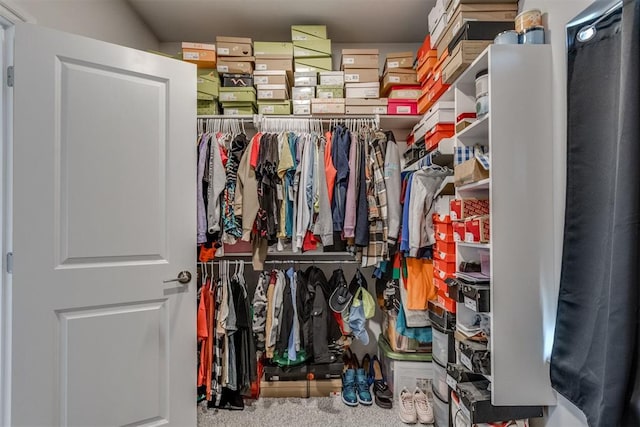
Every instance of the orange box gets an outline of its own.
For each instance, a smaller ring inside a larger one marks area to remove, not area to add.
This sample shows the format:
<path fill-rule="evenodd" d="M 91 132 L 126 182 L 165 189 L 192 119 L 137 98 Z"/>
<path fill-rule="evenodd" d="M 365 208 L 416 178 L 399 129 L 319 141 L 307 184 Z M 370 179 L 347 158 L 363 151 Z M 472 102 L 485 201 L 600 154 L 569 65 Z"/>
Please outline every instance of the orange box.
<path fill-rule="evenodd" d="M 427 150 L 436 147 L 442 139 L 447 138 L 454 136 L 455 132 L 455 124 L 437 124 L 434 128 L 429 131 L 425 136 L 426 140 L 425 142 Z"/>
<path fill-rule="evenodd" d="M 217 61 L 216 50 L 216 46 L 213 44 L 193 43 L 189 42 L 182 42 L 182 57 L 184 61 L 196 64 L 198 68 L 216 68 Z"/>
<path fill-rule="evenodd" d="M 441 223 L 436 223 L 435 226 L 435 233 L 438 235 L 443 233 L 449 235 L 453 233 L 453 229 L 451 224 Z"/>
<path fill-rule="evenodd" d="M 445 294 L 448 288 L 447 284 L 444 281 L 437 277 L 434 277 L 433 282 L 434 280 L 434 285 L 438 291 L 442 290 L 443 292 L 444 290 Z"/>
<path fill-rule="evenodd" d="M 456 246 L 454 242 L 448 242 L 437 239 L 437 235 L 436 237 L 435 250 L 439 252 L 442 252 L 450 255 L 454 255 L 455 257 L 456 250 Z"/>
<path fill-rule="evenodd" d="M 464 242 L 465 240 L 466 226 L 464 221 L 457 221 L 452 223 L 453 229 L 453 233 L 454 241 L 457 242 Z"/>
<path fill-rule="evenodd" d="M 472 216 L 485 215 L 489 214 L 489 199 L 474 199 L 470 198 L 468 199 L 455 199 L 450 201 L 450 213 L 452 220 L 463 220 Z"/>
<path fill-rule="evenodd" d="M 443 242 L 452 243 L 454 242 L 453 233 L 436 233 L 435 235 L 435 239 Z"/>
<path fill-rule="evenodd" d="M 447 262 L 440 260 L 437 259 L 433 261 L 433 268 L 437 270 L 442 273 L 444 273 L 450 276 L 454 276 L 453 275 L 456 271 L 456 265 L 455 261 L 453 262 Z"/>
<path fill-rule="evenodd" d="M 444 291 L 442 291 L 438 290 L 437 299 L 438 303 L 443 306 L 448 311 L 454 313 L 456 313 L 457 304 L 455 300 L 451 298 L 450 299 Z"/>
<path fill-rule="evenodd" d="M 434 273 L 434 277 L 436 277 L 444 281 L 445 280 L 448 278 L 452 278 L 456 277 L 454 276 L 455 270 L 453 273 L 449 273 L 436 269 L 434 265 L 434 270 L 433 268 Z"/>
<path fill-rule="evenodd" d="M 442 223 L 449 224 L 452 222 L 451 218 L 449 214 L 441 214 L 436 213 L 432 214 L 432 221 L 435 223 Z"/>
<path fill-rule="evenodd" d="M 424 56 L 424 61 L 420 61 L 417 70 L 417 81 L 421 82 L 425 81 L 428 75 L 433 69 L 437 61 L 437 50 L 430 50 L 428 54 Z"/>
<path fill-rule="evenodd" d="M 482 216 L 471 217 L 465 220 L 465 241 L 470 242 L 474 242 L 485 243 L 489 242 L 490 238 L 490 219 L 489 215 L 484 215 Z M 435 268 L 435 261 L 434 266 Z"/>
<path fill-rule="evenodd" d="M 454 253 L 450 253 L 442 252 L 437 250 L 437 247 L 434 246 L 433 251 L 433 259 L 436 260 L 441 260 L 445 262 L 453 262 L 455 265 L 456 259 L 456 254 Z"/>
<path fill-rule="evenodd" d="M 423 114 L 427 112 L 433 103 L 431 102 L 427 99 L 427 94 L 426 92 L 422 94 L 418 100 L 418 114 Z"/>

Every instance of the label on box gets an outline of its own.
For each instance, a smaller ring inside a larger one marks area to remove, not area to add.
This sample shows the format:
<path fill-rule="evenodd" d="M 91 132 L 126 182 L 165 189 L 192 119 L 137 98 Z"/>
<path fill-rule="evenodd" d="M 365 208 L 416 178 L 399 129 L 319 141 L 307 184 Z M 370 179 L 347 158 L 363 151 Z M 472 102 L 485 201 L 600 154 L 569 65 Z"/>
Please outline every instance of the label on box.
<path fill-rule="evenodd" d="M 333 98 L 333 92 L 321 92 L 318 94 L 318 98 L 324 99 L 328 99 Z"/>
<path fill-rule="evenodd" d="M 470 370 L 474 371 L 473 370 L 471 360 L 466 355 L 461 353 L 460 356 L 460 360 L 463 365 Z"/>
<path fill-rule="evenodd" d="M 222 65 L 218 65 L 217 68 L 218 71 L 224 73 L 229 71 L 229 70 L 228 66 Z"/>
<path fill-rule="evenodd" d="M 477 311 L 477 304 L 476 300 L 474 300 L 466 296 L 464 298 L 464 306 L 474 311 Z"/>
<path fill-rule="evenodd" d="M 446 377 L 446 382 L 448 386 L 454 390 L 456 389 L 457 383 L 455 379 L 452 376 L 448 375 Z"/>
<path fill-rule="evenodd" d="M 217 51 L 218 55 L 229 55 L 230 53 L 230 52 L 229 48 L 218 48 Z"/>
<path fill-rule="evenodd" d="M 268 84 L 268 76 L 254 76 L 254 82 L 256 85 L 259 84 Z"/>
<path fill-rule="evenodd" d="M 233 93 L 224 93 L 224 92 L 220 94 L 220 100 L 223 101 L 236 101 L 237 99 L 236 95 Z"/>
<path fill-rule="evenodd" d="M 394 83 L 399 83 L 401 79 L 400 78 L 399 76 L 389 76 L 389 82 Z"/>
<path fill-rule="evenodd" d="M 233 109 L 225 108 L 224 111 L 225 115 L 239 115 L 239 110 L 237 109 Z"/>
<path fill-rule="evenodd" d="M 360 78 L 359 74 L 345 74 L 344 78 L 345 82 L 359 82 Z"/>
<path fill-rule="evenodd" d="M 375 98 L 379 96 L 378 90 L 376 89 L 366 89 L 364 93 L 366 98 Z"/>
<path fill-rule="evenodd" d="M 296 35 L 292 37 L 292 41 L 304 41 L 309 40 L 308 36 L 303 34 L 296 34 Z"/>
<path fill-rule="evenodd" d="M 388 62 L 387 67 L 388 68 L 399 68 L 399 63 L 398 61 L 394 61 L 392 62 Z"/>
<path fill-rule="evenodd" d="M 183 59 L 188 60 L 199 60 L 199 52 L 184 52 L 183 55 Z"/>
<path fill-rule="evenodd" d="M 203 84 L 205 82 L 204 79 L 200 78 L 197 79 L 197 84 Z"/>
<path fill-rule="evenodd" d="M 353 57 L 346 57 L 345 59 L 344 57 L 343 63 L 347 65 L 353 65 L 355 62 L 355 58 Z"/>
<path fill-rule="evenodd" d="M 272 105 L 265 105 L 261 107 L 261 111 L 264 113 L 271 114 L 274 112 L 274 106 Z"/>
<path fill-rule="evenodd" d="M 265 99 L 272 99 L 273 97 L 273 91 L 269 90 L 263 90 L 258 92 L 258 98 Z"/>
<path fill-rule="evenodd" d="M 297 77 L 295 81 L 296 83 L 296 85 L 303 86 L 310 86 L 312 85 L 311 78 L 309 77 Z"/>
<path fill-rule="evenodd" d="M 411 112 L 411 107 L 409 106 L 399 106 L 396 108 L 396 112 L 399 114 L 410 114 Z"/>
<path fill-rule="evenodd" d="M 297 115 L 309 115 L 310 113 L 310 107 L 308 106 L 295 106 L 294 109 L 294 114 Z"/>
<path fill-rule="evenodd" d="M 387 112 L 387 107 L 381 106 L 377 106 L 379 107 L 374 107 L 374 114 L 386 114 Z"/>
<path fill-rule="evenodd" d="M 267 69 L 267 64 L 263 63 L 257 63 L 259 64 L 255 64 L 255 69 L 258 71 L 266 71 Z"/>

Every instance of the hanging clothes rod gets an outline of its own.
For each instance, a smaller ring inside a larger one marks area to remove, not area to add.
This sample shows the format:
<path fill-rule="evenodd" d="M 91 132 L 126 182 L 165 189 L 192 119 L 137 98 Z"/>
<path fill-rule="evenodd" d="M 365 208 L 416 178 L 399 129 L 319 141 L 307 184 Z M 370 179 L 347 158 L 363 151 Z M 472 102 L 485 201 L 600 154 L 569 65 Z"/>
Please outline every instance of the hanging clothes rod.
<path fill-rule="evenodd" d="M 336 265 L 345 264 L 361 264 L 361 261 L 353 260 L 288 260 L 266 260 L 263 264 L 327 264 L 332 264 Z M 198 266 L 205 265 L 218 264 L 225 261 L 232 263 L 237 261 L 246 262 L 242 260 L 214 260 L 209 262 L 202 262 L 198 261 Z"/>

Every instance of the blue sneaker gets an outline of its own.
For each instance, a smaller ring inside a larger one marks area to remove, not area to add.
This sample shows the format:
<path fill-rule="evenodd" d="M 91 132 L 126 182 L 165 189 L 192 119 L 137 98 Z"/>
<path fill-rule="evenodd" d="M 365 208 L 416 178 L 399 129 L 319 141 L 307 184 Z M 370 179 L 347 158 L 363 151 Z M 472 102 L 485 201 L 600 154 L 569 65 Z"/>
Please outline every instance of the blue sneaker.
<path fill-rule="evenodd" d="M 370 388 L 367 374 L 363 368 L 359 368 L 356 372 L 355 377 L 356 386 L 357 390 L 357 400 L 360 404 L 365 405 L 372 405 L 373 401 L 372 396 L 370 392 Z"/>
<path fill-rule="evenodd" d="M 356 391 L 356 375 L 355 370 L 351 369 L 347 369 L 343 374 L 342 379 L 342 400 L 346 405 L 351 406 L 357 406 L 359 400 L 358 395 Z"/>

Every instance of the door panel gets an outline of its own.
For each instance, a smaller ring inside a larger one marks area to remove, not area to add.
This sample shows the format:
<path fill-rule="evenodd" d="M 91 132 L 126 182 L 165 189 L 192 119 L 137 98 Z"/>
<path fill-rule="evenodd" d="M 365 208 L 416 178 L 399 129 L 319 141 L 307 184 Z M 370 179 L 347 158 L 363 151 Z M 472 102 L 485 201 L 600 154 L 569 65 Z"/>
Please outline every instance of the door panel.
<path fill-rule="evenodd" d="M 196 96 L 195 69 L 193 65 L 98 41 L 25 24 L 15 27 L 14 137 L 13 142 L 13 228 L 11 425 L 76 425 L 81 426 L 146 425 L 195 426 L 196 316 L 195 297 L 196 285 L 162 284 L 185 269 L 195 274 L 195 114 Z"/>

